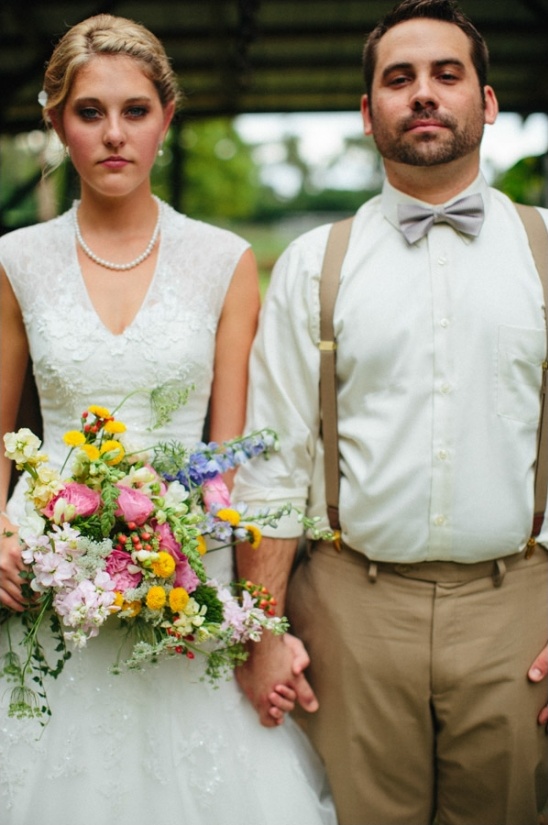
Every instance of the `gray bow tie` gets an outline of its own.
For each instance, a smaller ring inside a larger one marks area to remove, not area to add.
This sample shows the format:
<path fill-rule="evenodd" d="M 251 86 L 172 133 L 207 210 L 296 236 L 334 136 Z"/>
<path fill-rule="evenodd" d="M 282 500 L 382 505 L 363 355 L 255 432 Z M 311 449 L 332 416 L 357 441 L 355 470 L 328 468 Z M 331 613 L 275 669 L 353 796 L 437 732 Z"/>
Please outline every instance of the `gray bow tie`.
<path fill-rule="evenodd" d="M 475 236 L 479 235 L 484 219 L 484 208 L 482 196 L 478 194 L 466 196 L 452 203 L 446 207 L 424 207 L 418 204 L 398 204 L 398 218 L 401 230 L 409 244 L 413 244 L 427 233 L 434 223 L 447 223 L 457 230 L 466 234 Z"/>

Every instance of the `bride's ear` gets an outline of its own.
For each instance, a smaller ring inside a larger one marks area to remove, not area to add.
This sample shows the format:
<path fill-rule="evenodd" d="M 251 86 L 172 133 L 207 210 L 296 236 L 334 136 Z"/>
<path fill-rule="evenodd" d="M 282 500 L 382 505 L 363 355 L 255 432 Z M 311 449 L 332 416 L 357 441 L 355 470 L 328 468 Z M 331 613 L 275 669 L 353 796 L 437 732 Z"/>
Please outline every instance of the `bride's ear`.
<path fill-rule="evenodd" d="M 53 109 L 47 114 L 47 116 L 50 122 L 51 126 L 56 133 L 63 145 L 66 145 L 65 140 L 64 132 L 62 124 L 62 119 L 57 110 Z"/>
<path fill-rule="evenodd" d="M 165 138 L 168 130 L 171 124 L 173 117 L 175 113 L 175 101 L 170 101 L 164 106 L 163 111 L 164 115 L 163 124 L 163 129 L 162 142 Z"/>

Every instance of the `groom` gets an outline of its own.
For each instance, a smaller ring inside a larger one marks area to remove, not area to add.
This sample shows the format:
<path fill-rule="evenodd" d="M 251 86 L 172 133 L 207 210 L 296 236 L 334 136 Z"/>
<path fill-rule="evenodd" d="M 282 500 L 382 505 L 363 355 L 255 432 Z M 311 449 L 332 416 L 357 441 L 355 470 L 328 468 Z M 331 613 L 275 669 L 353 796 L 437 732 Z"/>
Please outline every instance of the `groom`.
<path fill-rule="evenodd" d="M 403 0 L 372 32 L 363 51 L 367 93 L 362 100 L 364 131 L 373 136 L 384 161 L 386 181 L 381 195 L 363 205 L 354 220 L 335 311 L 339 424 L 341 548 L 317 541 L 289 580 L 300 530 L 298 521 L 289 521 L 257 551 L 239 552 L 240 575 L 267 583 L 288 615 L 310 654 L 309 679 L 321 705 L 304 725 L 327 766 L 341 825 L 426 825 L 434 820 L 455 825 L 536 825 L 548 793 L 547 705 L 548 639 L 548 519 L 529 547 L 541 388 L 546 382 L 546 318 L 539 278 L 520 218 L 508 199 L 488 186 L 480 173 L 479 154 L 484 125 L 494 123 L 498 109 L 495 93 L 487 83 L 488 52 L 482 37 L 451 0 Z M 234 497 L 257 508 L 289 500 L 325 520 L 323 458 L 318 397 L 319 365 L 318 283 L 329 227 L 320 227 L 295 241 L 276 264 L 251 362 L 248 428 L 271 426 L 279 432 L 283 449 L 267 462 L 251 462 L 239 471 Z M 265 725 L 274 724 L 268 697 L 277 681 L 292 685 L 312 710 L 314 703 L 304 676 L 292 676 L 289 649 L 276 639 L 266 639 L 237 674 Z M 457 205 L 457 222 L 442 210 Z"/>

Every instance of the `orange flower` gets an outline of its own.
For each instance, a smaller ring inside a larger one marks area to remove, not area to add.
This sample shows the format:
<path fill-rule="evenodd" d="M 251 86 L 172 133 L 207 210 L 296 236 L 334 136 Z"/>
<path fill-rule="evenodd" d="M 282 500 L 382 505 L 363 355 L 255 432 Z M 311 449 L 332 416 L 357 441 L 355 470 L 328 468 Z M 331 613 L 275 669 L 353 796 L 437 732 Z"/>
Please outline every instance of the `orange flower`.
<path fill-rule="evenodd" d="M 235 527 L 240 523 L 240 513 L 232 508 L 222 508 L 217 511 L 216 515 L 220 520 L 225 521 Z"/>
<path fill-rule="evenodd" d="M 101 446 L 100 451 L 106 463 L 110 465 L 116 465 L 122 460 L 125 454 L 125 450 L 120 442 L 116 440 L 106 440 Z M 113 455 L 108 456 L 109 452 Z"/>
<path fill-rule="evenodd" d="M 65 433 L 63 437 L 64 442 L 70 447 L 76 447 L 80 446 L 84 444 L 86 440 L 84 434 L 80 431 L 76 430 L 72 430 Z"/>
<path fill-rule="evenodd" d="M 169 602 L 171 610 L 177 613 L 182 611 L 186 606 L 190 597 L 187 591 L 182 587 L 177 587 L 172 589 L 169 595 Z"/>
<path fill-rule="evenodd" d="M 151 567 L 154 574 L 159 577 L 166 578 L 170 576 L 175 571 L 175 561 L 171 554 L 164 551 L 159 551 L 158 558 L 152 561 Z"/>
<path fill-rule="evenodd" d="M 92 414 L 97 418 L 106 419 L 111 417 L 111 413 L 107 408 L 97 405 L 92 405 L 88 408 L 88 412 Z"/>
<path fill-rule="evenodd" d="M 247 531 L 248 537 L 248 541 L 250 545 L 253 549 L 257 549 L 261 542 L 262 538 L 262 534 L 260 529 L 256 525 L 250 524 L 246 524 L 242 526 Z"/>
<path fill-rule="evenodd" d="M 141 602 L 139 600 L 135 600 L 130 602 L 124 601 L 122 608 L 123 611 L 130 613 L 131 617 L 135 617 L 141 612 L 142 606 Z"/>
<path fill-rule="evenodd" d="M 152 610 L 161 610 L 165 606 L 167 598 L 165 589 L 160 586 L 152 586 L 149 590 L 146 597 L 146 605 Z"/>
<path fill-rule="evenodd" d="M 87 444 L 82 444 L 81 449 L 87 456 L 90 461 L 96 461 L 100 456 L 99 450 L 95 445 Z"/>
<path fill-rule="evenodd" d="M 107 421 L 104 427 L 104 431 L 109 434 L 118 434 L 122 433 L 126 431 L 126 426 L 123 422 L 112 419 Z"/>

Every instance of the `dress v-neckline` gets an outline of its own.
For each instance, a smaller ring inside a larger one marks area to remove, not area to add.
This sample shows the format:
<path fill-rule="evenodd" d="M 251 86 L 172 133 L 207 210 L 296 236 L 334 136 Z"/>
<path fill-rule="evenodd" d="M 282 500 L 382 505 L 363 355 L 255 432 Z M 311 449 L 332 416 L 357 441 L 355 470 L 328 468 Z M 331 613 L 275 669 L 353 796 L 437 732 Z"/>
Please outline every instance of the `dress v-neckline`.
<path fill-rule="evenodd" d="M 89 309 L 96 319 L 101 328 L 111 337 L 117 339 L 122 339 L 137 323 L 141 315 L 145 310 L 148 303 L 151 292 L 156 282 L 160 268 L 163 245 L 162 241 L 165 228 L 165 221 L 164 219 L 158 241 L 158 251 L 154 270 L 142 301 L 133 317 L 120 333 L 114 332 L 105 322 L 99 313 L 90 295 L 78 256 L 78 244 L 75 236 L 73 238 L 71 244 L 73 263 L 78 273 L 80 284 L 87 304 Z M 70 215 L 71 222 L 74 218 L 73 210 L 77 209 L 77 204 L 74 203 Z M 161 202 L 158 207 L 163 210 L 163 205 Z M 112 276 L 116 276 L 115 271 Z"/>

